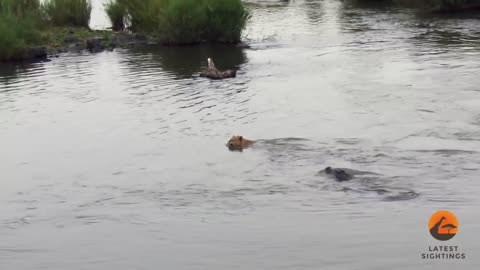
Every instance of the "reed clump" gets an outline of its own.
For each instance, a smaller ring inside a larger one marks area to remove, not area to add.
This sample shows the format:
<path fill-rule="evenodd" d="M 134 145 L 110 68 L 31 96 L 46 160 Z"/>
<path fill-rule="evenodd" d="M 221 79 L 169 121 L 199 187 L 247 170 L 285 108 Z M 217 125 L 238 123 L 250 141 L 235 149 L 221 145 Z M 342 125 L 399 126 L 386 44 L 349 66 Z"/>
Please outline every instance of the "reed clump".
<path fill-rule="evenodd" d="M 0 16 L 16 16 L 14 17 L 24 18 L 28 16 L 36 15 L 40 15 L 40 4 L 39 0 L 0 0 Z"/>
<path fill-rule="evenodd" d="M 135 32 L 139 32 L 148 33 L 159 38 L 162 43 L 171 45 L 182 44 L 191 44 L 209 41 L 231 43 L 235 43 L 239 42 L 249 16 L 248 12 L 245 8 L 241 0 L 111 0 L 107 5 L 106 9 L 114 29 L 119 29 L 126 27 Z M 121 22 L 124 27 L 118 27 Z"/>
<path fill-rule="evenodd" d="M 125 29 L 125 22 L 127 15 L 125 7 L 120 3 L 116 1 L 112 0 L 111 0 L 105 4 L 105 10 L 109 18 L 112 25 L 112 30 L 115 31 L 120 31 Z"/>
<path fill-rule="evenodd" d="M 117 31 L 128 30 L 167 45 L 180 45 L 207 42 L 237 43 L 241 41 L 241 36 L 250 15 L 241 0 L 111 0 L 105 6 L 105 10 L 112 23 L 112 30 Z M 68 46 L 73 42 L 81 43 L 92 36 L 99 34 L 89 29 L 92 6 L 91 0 L 0 0 L 0 61 L 21 59 L 28 58 L 32 53 L 36 55 L 39 47 L 58 48 Z M 111 33 L 106 35 L 111 38 Z"/>
<path fill-rule="evenodd" d="M 41 5 L 43 14 L 48 22 L 56 26 L 73 26 L 84 27 L 88 28 L 89 26 L 92 8 L 91 0 L 46 0 Z"/>
<path fill-rule="evenodd" d="M 36 44 L 42 43 L 43 39 L 43 35 L 41 33 L 43 23 L 39 9 L 40 5 L 39 0 L 0 0 L 0 61 L 3 61 L 22 58 L 25 54 L 27 48 Z"/>
<path fill-rule="evenodd" d="M 74 27 L 88 30 L 92 5 L 90 0 L 0 0 L 0 61 L 20 60 L 34 58 L 40 55 L 45 55 L 47 49 L 43 48 L 56 42 L 55 37 L 58 31 L 58 27 Z"/>

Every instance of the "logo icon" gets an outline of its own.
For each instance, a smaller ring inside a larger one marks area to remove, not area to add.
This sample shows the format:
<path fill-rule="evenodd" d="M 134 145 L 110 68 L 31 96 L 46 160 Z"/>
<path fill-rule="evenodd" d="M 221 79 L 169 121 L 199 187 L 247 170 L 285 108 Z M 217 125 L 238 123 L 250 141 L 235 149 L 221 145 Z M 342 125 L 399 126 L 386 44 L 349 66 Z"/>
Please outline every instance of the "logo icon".
<path fill-rule="evenodd" d="M 446 241 L 452 239 L 456 234 L 458 230 L 459 226 L 458 221 L 456 217 L 452 212 L 445 210 L 440 210 L 432 215 L 429 221 L 428 227 L 432 236 L 436 239 L 442 241 Z"/>

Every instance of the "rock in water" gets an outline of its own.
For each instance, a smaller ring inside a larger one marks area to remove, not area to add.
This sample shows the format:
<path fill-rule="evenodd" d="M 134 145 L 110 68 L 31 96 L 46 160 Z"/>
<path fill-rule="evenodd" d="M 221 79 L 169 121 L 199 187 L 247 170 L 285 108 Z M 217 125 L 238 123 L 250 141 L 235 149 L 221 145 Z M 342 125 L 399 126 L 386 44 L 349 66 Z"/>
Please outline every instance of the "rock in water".
<path fill-rule="evenodd" d="M 95 37 L 93 38 L 88 39 L 84 42 L 86 43 L 86 48 L 89 52 L 94 53 L 96 53 L 101 52 L 105 50 L 104 42 L 104 38 L 99 37 Z"/>
<path fill-rule="evenodd" d="M 46 47 L 32 47 L 34 48 L 30 48 L 27 53 L 27 59 L 38 60 L 46 60 L 47 58 L 47 51 Z"/>

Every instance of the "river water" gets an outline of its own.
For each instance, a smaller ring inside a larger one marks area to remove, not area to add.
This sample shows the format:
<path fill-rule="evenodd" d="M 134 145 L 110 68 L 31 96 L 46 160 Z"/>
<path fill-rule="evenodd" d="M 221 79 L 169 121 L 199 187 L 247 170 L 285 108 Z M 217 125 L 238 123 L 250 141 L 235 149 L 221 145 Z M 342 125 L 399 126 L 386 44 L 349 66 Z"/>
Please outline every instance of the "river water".
<path fill-rule="evenodd" d="M 359 8 L 334 0 L 297 1 L 248 1 L 252 16 L 244 37 L 251 49 L 216 46 L 165 48 L 139 51 L 119 50 L 97 54 L 65 55 L 46 63 L 0 66 L 0 270 L 48 269 L 345 269 L 477 269 L 480 265 L 480 214 L 480 74 L 480 23 L 474 16 L 450 17 L 427 17 L 401 9 Z M 427 226 L 430 216 L 439 209 L 450 209 L 459 219 L 458 235 L 446 243 L 431 238 Z M 213 82 L 196 76 L 206 65 L 206 57 L 213 57 L 218 68 L 238 68 L 238 78 Z M 432 245 L 456 245 L 466 256 L 465 260 L 425 260 L 420 257 Z M 320 172 L 327 166 L 374 172 L 380 175 L 338 183 Z M 242 152 L 230 152 L 224 145 L 233 134 L 260 141 L 253 147 Z M 91 23 L 95 28 L 107 26 L 98 0 Z"/>

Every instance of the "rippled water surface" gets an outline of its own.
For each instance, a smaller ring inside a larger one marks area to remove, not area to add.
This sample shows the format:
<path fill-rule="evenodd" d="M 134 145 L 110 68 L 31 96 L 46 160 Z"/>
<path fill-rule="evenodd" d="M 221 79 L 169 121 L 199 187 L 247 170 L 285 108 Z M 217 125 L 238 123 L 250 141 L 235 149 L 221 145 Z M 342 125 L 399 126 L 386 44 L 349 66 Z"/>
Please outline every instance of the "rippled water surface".
<path fill-rule="evenodd" d="M 251 49 L 214 46 L 167 48 L 137 51 L 119 50 L 97 54 L 65 55 L 46 63 L 0 67 L 0 269 L 398 269 L 479 269 L 480 196 L 480 23 L 476 16 L 439 18 L 416 15 L 410 11 L 352 7 L 335 0 L 275 1 L 247 1 L 253 16 L 244 36 Z M 430 245 L 442 244 L 430 237 L 427 227 L 429 216 L 438 209 L 451 209 L 461 222 L 457 236 L 445 244 L 456 245 L 466 253 L 467 260 L 426 261 L 420 258 Z M 214 82 L 196 76 L 212 56 L 219 68 L 239 67 L 237 78 Z M 358 176 L 350 182 L 336 182 L 320 171 L 327 165 L 377 173 Z M 243 152 L 230 152 L 224 145 L 234 133 L 259 142 Z M 97 0 L 92 26 L 105 27 L 105 19 Z"/>

